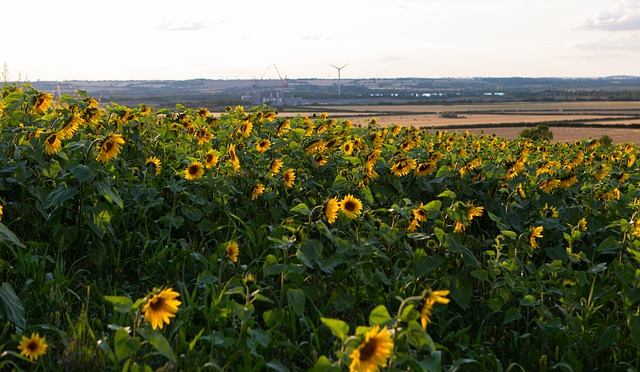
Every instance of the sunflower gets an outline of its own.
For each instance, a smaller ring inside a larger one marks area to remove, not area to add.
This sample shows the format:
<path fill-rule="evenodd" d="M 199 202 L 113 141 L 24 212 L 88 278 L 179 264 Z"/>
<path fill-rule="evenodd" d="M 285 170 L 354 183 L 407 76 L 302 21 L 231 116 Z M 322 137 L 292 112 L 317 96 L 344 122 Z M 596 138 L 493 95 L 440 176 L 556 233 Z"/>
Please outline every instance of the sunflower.
<path fill-rule="evenodd" d="M 99 153 L 96 159 L 101 162 L 106 163 L 111 159 L 116 158 L 121 150 L 122 146 L 125 142 L 121 134 L 113 134 L 106 138 L 103 142 L 100 148 Z"/>
<path fill-rule="evenodd" d="M 420 222 L 424 222 L 427 219 L 425 210 L 424 210 L 422 204 L 421 206 L 412 210 L 412 214 L 414 219 Z"/>
<path fill-rule="evenodd" d="M 148 166 L 153 166 L 155 170 L 155 175 L 159 175 L 161 170 L 161 163 L 160 159 L 154 156 L 150 157 L 148 157 L 145 161 L 145 166 L 150 167 Z"/>
<path fill-rule="evenodd" d="M 256 144 L 256 148 L 258 152 L 262 153 L 266 151 L 270 148 L 271 144 L 271 141 L 267 139 L 263 139 Z"/>
<path fill-rule="evenodd" d="M 237 242 L 233 241 L 230 241 L 226 243 L 225 248 L 226 256 L 229 260 L 233 262 L 237 262 L 238 260 L 239 250 L 239 246 Z"/>
<path fill-rule="evenodd" d="M 97 108 L 99 104 L 94 98 L 93 98 L 90 97 L 83 100 L 87 105 L 88 108 Z"/>
<path fill-rule="evenodd" d="M 31 337 L 27 337 L 23 335 L 19 343 L 18 347 L 21 356 L 28 358 L 33 362 L 46 353 L 46 350 L 48 346 L 44 337 L 41 338 L 39 334 L 35 333 L 36 334 L 31 334 Z"/>
<path fill-rule="evenodd" d="M 579 222 L 578 223 L 578 228 L 581 230 L 579 231 L 585 232 L 587 229 L 587 222 L 585 218 L 581 218 Z M 1 216 L 1 208 L 0 210 L 0 218 Z"/>
<path fill-rule="evenodd" d="M 484 211 L 484 207 L 480 206 L 469 206 L 467 209 L 467 217 L 470 223 L 472 221 L 474 217 L 481 217 Z"/>
<path fill-rule="evenodd" d="M 548 206 L 546 202 L 543 208 L 540 212 L 539 212 L 541 216 L 548 218 L 558 218 L 559 214 L 556 207 L 552 206 Z"/>
<path fill-rule="evenodd" d="M 205 155 L 205 167 L 208 169 L 214 167 L 217 163 L 219 159 L 218 153 L 217 152 L 213 150 L 209 150 Z"/>
<path fill-rule="evenodd" d="M 208 116 L 210 115 L 210 111 L 206 108 L 202 107 L 197 110 L 196 113 L 198 116 L 203 118 Z"/>
<path fill-rule="evenodd" d="M 3 212 L 3 207 L 4 206 L 0 205 L 0 221 L 2 220 Z"/>
<path fill-rule="evenodd" d="M 532 248 L 536 248 L 539 246 L 538 245 L 535 239 L 538 238 L 542 238 L 543 226 L 539 226 L 531 229 L 529 237 L 529 242 Z"/>
<path fill-rule="evenodd" d="M 48 93 L 41 93 L 36 97 L 32 111 L 36 114 L 42 114 L 48 109 L 51 104 L 53 100 L 53 98 L 52 94 Z"/>
<path fill-rule="evenodd" d="M 391 334 L 387 328 L 380 329 L 376 324 L 372 329 L 365 333 L 362 342 L 353 350 L 349 356 L 352 360 L 349 368 L 350 372 L 359 371 L 378 371 L 380 367 L 386 367 L 388 358 L 390 357 L 394 346 Z"/>
<path fill-rule="evenodd" d="M 391 173 L 398 177 L 407 175 L 410 171 L 416 167 L 416 162 L 415 160 L 410 158 L 406 158 L 406 159 L 401 160 L 392 165 L 391 170 L 390 168 Z"/>
<path fill-rule="evenodd" d="M 451 300 L 445 297 L 451 292 L 448 290 L 437 290 L 432 292 L 424 299 L 424 303 L 421 310 L 421 324 L 424 330 L 431 321 L 430 316 L 431 318 L 433 306 L 437 303 L 442 304 L 448 304 Z"/>
<path fill-rule="evenodd" d="M 295 174 L 294 170 L 290 168 L 283 173 L 283 181 L 287 187 L 291 188 L 293 186 L 295 179 Z"/>
<path fill-rule="evenodd" d="M 419 223 L 419 222 L 416 218 L 412 218 L 406 230 L 412 233 L 420 226 Z"/>
<path fill-rule="evenodd" d="M 62 139 L 68 139 L 72 137 L 77 130 L 79 126 L 83 121 L 79 114 L 74 114 L 67 122 L 63 128 L 59 131 L 61 140 Z"/>
<path fill-rule="evenodd" d="M 152 329 L 158 328 L 162 329 L 165 323 L 170 324 L 170 318 L 174 317 L 178 310 L 178 306 L 182 303 L 176 298 L 181 295 L 170 287 L 157 293 L 153 293 L 150 298 L 147 295 L 147 300 L 142 309 L 145 319 L 151 323 Z"/>
<path fill-rule="evenodd" d="M 279 159 L 274 159 L 270 164 L 269 168 L 271 173 L 278 173 L 280 170 L 283 164 L 283 161 Z"/>
<path fill-rule="evenodd" d="M 334 197 L 325 202 L 323 209 L 323 212 L 327 220 L 330 224 L 334 223 L 338 217 L 338 212 L 340 208 L 340 205 L 338 200 L 337 197 Z"/>
<path fill-rule="evenodd" d="M 320 167 L 326 164 L 327 162 L 327 157 L 321 154 L 317 154 L 314 156 L 314 160 L 317 166 Z"/>
<path fill-rule="evenodd" d="M 238 171 L 240 167 L 240 162 L 235 149 L 235 144 L 230 144 L 228 150 L 229 162 L 232 164 L 234 171 Z"/>
<path fill-rule="evenodd" d="M 56 153 L 61 149 L 62 145 L 59 134 L 57 133 L 53 133 L 48 136 L 45 140 L 44 144 L 45 148 L 44 152 L 49 155 Z"/>
<path fill-rule="evenodd" d="M 345 142 L 342 148 L 343 152 L 347 155 L 351 155 L 353 151 L 354 147 L 354 145 L 352 141 L 349 141 Z"/>
<path fill-rule="evenodd" d="M 252 190 L 252 194 L 251 198 L 252 200 L 256 200 L 260 195 L 262 195 L 265 189 L 265 187 L 264 185 L 260 183 L 253 186 Z"/>
<path fill-rule="evenodd" d="M 346 195 L 340 202 L 340 210 L 349 218 L 354 218 L 361 214 L 363 205 L 361 201 L 350 194 Z"/>
<path fill-rule="evenodd" d="M 424 162 L 420 164 L 415 168 L 415 172 L 417 176 L 421 176 L 419 177 L 425 176 L 431 173 L 435 170 L 436 166 L 436 163 L 432 161 L 428 161 L 430 162 Z"/>
<path fill-rule="evenodd" d="M 185 178 L 190 181 L 193 180 L 198 179 L 202 177 L 204 173 L 204 165 L 200 162 L 196 161 L 191 163 L 184 172 L 185 172 Z"/>
<path fill-rule="evenodd" d="M 250 121 L 246 120 L 245 120 L 241 126 L 240 128 L 240 132 L 245 138 L 250 136 L 251 133 L 253 128 L 253 124 Z"/>

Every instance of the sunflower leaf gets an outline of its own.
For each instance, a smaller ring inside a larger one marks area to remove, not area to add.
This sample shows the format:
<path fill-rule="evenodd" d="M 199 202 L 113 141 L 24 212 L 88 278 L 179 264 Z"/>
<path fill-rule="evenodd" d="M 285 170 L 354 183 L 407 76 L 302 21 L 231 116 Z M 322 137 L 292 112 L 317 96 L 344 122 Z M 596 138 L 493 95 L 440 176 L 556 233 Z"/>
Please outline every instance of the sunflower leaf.
<path fill-rule="evenodd" d="M 133 302 L 130 298 L 123 296 L 104 296 L 104 299 L 114 305 L 114 310 L 120 313 L 128 313 L 132 310 L 133 306 Z"/>
<path fill-rule="evenodd" d="M 333 335 L 339 338 L 344 341 L 348 335 L 349 329 L 349 325 L 345 322 L 341 320 L 321 317 L 321 322 L 330 329 Z"/>
<path fill-rule="evenodd" d="M 387 309 L 384 305 L 380 305 L 371 311 L 369 318 L 369 322 L 371 326 L 384 324 L 388 322 L 392 319 L 390 314 Z"/>
<path fill-rule="evenodd" d="M 176 361 L 176 357 L 167 339 L 159 331 L 141 327 L 142 328 L 138 328 L 138 333 L 154 347 L 159 353 L 167 358 L 172 361 Z"/>

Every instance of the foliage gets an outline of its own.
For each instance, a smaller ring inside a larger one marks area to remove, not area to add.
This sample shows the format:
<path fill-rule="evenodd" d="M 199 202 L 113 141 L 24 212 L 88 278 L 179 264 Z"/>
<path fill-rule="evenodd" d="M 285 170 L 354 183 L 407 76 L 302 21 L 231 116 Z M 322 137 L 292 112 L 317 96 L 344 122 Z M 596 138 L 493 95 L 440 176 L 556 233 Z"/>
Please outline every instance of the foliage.
<path fill-rule="evenodd" d="M 540 124 L 533 128 L 525 129 L 520 132 L 519 137 L 523 138 L 527 138 L 533 140 L 545 141 L 549 141 L 553 139 L 553 134 L 549 128 L 549 126 L 544 124 Z"/>
<path fill-rule="evenodd" d="M 27 85 L 3 87 L 0 144 L 0 280 L 3 294 L 0 311 L 1 365 L 23 370 L 32 366 L 16 352 L 21 336 L 39 332 L 48 342 L 46 353 L 33 362 L 43 369 L 116 369 L 331 370 L 343 368 L 364 355 L 368 337 L 380 337 L 391 350 L 378 350 L 376 363 L 391 369 L 436 370 L 468 367 L 483 370 L 525 369 L 611 370 L 640 368 L 639 264 L 640 246 L 638 149 L 630 143 L 604 148 L 594 139 L 568 144 L 521 138 L 512 142 L 498 137 L 397 127 L 381 128 L 374 123 L 361 127 L 325 116 L 283 118 L 268 107 L 229 107 L 222 114 L 176 106 L 174 110 L 101 104 L 82 92 L 54 100 Z M 179 295 L 152 310 L 171 313 L 179 302 L 175 316 L 152 325 L 142 316 L 163 293 L 159 288 L 172 288 Z"/>

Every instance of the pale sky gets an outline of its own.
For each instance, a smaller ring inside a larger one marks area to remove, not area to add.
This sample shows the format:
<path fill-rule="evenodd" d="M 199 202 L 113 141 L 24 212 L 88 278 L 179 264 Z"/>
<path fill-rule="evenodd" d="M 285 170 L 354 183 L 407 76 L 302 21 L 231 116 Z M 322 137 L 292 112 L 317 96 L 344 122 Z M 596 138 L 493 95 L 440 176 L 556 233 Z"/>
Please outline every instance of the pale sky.
<path fill-rule="evenodd" d="M 0 19 L 0 66 L 6 62 L 12 81 L 20 75 L 31 80 L 146 80 L 207 78 L 212 79 L 278 79 L 273 63 L 286 78 L 336 78 L 338 73 L 331 65 L 347 65 L 341 72 L 341 78 L 448 77 L 593 77 L 615 75 L 640 75 L 640 0 L 334 0 L 312 1 L 290 0 L 236 0 L 216 1 L 116 0 L 102 1 L 58 0 L 31 0 L 27 1 L 3 1 Z"/>

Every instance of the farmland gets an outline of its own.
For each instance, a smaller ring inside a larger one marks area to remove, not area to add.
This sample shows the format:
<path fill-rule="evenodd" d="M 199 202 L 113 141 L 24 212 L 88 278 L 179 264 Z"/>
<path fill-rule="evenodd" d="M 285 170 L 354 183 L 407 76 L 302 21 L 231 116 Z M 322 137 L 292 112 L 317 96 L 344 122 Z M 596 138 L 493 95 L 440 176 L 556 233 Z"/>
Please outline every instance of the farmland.
<path fill-rule="evenodd" d="M 583 106 L 546 107 L 538 105 L 476 106 L 310 107 L 305 111 L 277 111 L 269 106 L 229 106 L 221 110 L 187 107 L 177 103 L 168 108 L 100 102 L 86 92 L 55 95 L 29 87 L 5 86 L 1 90 L 0 131 L 0 369 L 153 370 L 430 370 L 640 370 L 640 195 L 639 148 L 622 137 L 610 144 L 590 137 L 567 142 L 500 137 L 474 131 L 467 123 L 456 127 L 457 118 L 436 118 L 440 112 L 454 111 L 460 116 L 486 117 L 488 126 L 504 114 L 511 118 L 497 127 L 521 129 L 524 117 L 564 119 L 560 125 L 636 119 L 637 105 L 624 102 Z M 410 118 L 412 125 L 400 125 L 400 118 Z M 444 124 L 422 124 L 429 117 Z"/>

